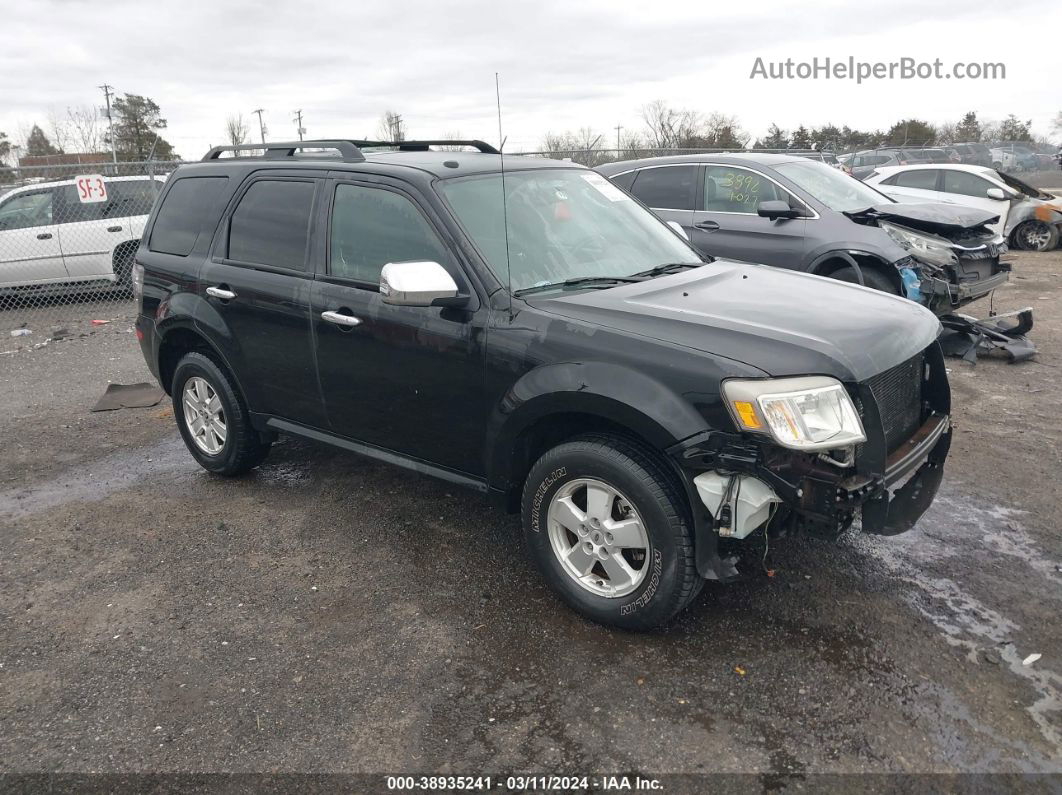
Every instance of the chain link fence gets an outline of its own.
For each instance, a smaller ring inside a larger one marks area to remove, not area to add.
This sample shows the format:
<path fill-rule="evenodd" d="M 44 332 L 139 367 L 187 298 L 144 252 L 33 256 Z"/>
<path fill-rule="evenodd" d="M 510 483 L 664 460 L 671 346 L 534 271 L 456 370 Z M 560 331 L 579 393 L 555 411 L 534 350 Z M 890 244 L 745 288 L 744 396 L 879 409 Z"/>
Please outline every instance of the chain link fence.
<path fill-rule="evenodd" d="M 167 176 L 179 163 L 154 161 L 125 163 L 68 163 L 0 169 L 0 336 L 0 353 L 7 355 L 39 347 L 64 336 L 84 333 L 96 324 L 131 322 L 134 315 L 130 280 L 133 257 L 150 210 Z"/>

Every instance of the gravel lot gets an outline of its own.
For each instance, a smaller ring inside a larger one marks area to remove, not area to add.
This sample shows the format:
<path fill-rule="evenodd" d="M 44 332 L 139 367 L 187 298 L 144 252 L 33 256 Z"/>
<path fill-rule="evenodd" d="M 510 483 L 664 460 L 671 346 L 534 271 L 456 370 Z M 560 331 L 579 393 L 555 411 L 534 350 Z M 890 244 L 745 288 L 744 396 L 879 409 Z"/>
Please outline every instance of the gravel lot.
<path fill-rule="evenodd" d="M 1059 527 L 1062 426 L 1057 407 L 1062 345 L 1062 252 L 1015 255 L 1015 278 L 995 296 L 997 310 L 1034 306 L 1039 359 L 1012 367 L 999 359 L 951 363 L 957 433 L 942 495 L 916 531 L 890 540 L 851 532 L 838 543 L 788 538 L 769 551 L 776 573 L 721 587 L 711 584 L 674 626 L 654 634 L 626 635 L 582 621 L 553 598 L 530 567 L 515 520 L 451 486 L 302 441 L 282 440 L 265 466 L 241 479 L 222 480 L 199 470 L 181 444 L 169 407 L 89 413 L 107 383 L 149 380 L 122 303 L 84 304 L 63 312 L 62 324 L 76 336 L 31 349 L 48 336 L 48 321 L 30 317 L 31 338 L 8 338 L 19 312 L 0 312 L 0 439 L 0 617 L 0 771 L 205 771 L 651 773 L 756 772 L 766 787 L 781 777 L 826 772 L 1062 772 L 1062 546 Z"/>

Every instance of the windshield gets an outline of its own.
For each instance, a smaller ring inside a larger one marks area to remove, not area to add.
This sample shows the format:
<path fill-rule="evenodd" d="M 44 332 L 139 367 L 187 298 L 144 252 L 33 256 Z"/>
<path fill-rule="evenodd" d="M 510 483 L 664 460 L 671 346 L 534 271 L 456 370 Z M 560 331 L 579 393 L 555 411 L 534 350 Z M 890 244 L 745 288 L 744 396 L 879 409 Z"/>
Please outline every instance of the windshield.
<path fill-rule="evenodd" d="M 775 170 L 797 185 L 828 208 L 840 212 L 851 212 L 865 209 L 870 206 L 893 202 L 889 198 L 844 172 L 821 163 L 810 161 L 798 161 L 775 166 Z"/>
<path fill-rule="evenodd" d="M 501 175 L 496 173 L 440 181 L 439 189 L 501 283 L 510 282 L 513 291 L 588 277 L 628 277 L 664 264 L 702 262 L 694 250 L 628 195 L 594 172 L 574 169 L 546 169 L 505 173 L 506 204 L 503 210 Z M 505 235 L 505 215 L 508 219 L 508 242 Z"/>

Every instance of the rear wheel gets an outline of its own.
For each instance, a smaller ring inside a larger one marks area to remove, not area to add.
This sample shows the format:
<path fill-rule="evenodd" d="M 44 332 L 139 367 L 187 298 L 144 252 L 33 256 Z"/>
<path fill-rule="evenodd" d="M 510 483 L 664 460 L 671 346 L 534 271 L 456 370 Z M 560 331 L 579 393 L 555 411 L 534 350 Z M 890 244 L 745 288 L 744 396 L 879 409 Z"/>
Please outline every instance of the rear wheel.
<path fill-rule="evenodd" d="M 863 280 L 863 285 L 870 288 L 898 295 L 896 287 L 886 276 L 877 269 L 872 267 L 864 267 L 860 269 Z M 831 273 L 831 277 L 842 281 L 859 284 L 859 281 L 855 269 L 850 266 L 846 266 Z"/>
<path fill-rule="evenodd" d="M 248 411 L 227 373 L 205 354 L 191 351 L 182 357 L 175 370 L 171 388 L 174 414 L 183 439 L 191 454 L 204 469 L 222 475 L 237 475 L 252 469 L 265 459 L 272 443 L 263 441 L 250 422 Z"/>
<path fill-rule="evenodd" d="M 123 244 L 115 248 L 112 257 L 112 268 L 115 278 L 114 286 L 116 290 L 125 293 L 131 293 L 132 287 L 132 270 L 136 248 L 136 245 Z"/>
<path fill-rule="evenodd" d="M 531 554 L 547 582 L 571 607 L 594 621 L 627 629 L 648 629 L 667 622 L 695 597 L 705 581 L 697 575 L 687 507 L 668 472 L 647 450 L 621 437 L 594 434 L 561 444 L 543 455 L 533 467 L 525 485 L 522 504 L 525 534 Z"/>
<path fill-rule="evenodd" d="M 1011 235 L 1016 247 L 1024 250 L 1045 252 L 1052 250 L 1058 245 L 1059 239 L 1058 228 L 1038 220 L 1030 220 L 1019 225 Z"/>

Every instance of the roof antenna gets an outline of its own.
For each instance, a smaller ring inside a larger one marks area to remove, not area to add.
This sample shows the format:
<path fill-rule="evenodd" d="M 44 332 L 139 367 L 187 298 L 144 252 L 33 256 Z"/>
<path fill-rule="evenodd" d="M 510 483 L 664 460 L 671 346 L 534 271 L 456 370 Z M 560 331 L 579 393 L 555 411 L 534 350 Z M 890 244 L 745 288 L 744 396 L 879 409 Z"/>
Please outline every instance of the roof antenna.
<path fill-rule="evenodd" d="M 503 138 L 499 74 L 495 72 L 499 144 L 499 153 L 501 177 L 503 216 L 503 230 L 505 242 L 507 286 L 509 293 L 510 322 L 513 316 L 511 269 L 509 246 L 507 212 L 507 196 L 504 163 L 504 146 L 507 139 Z"/>

